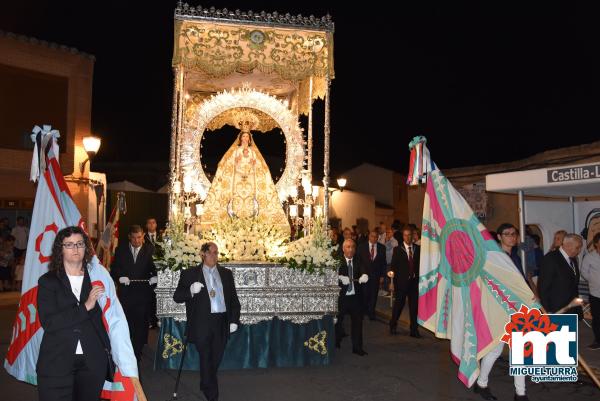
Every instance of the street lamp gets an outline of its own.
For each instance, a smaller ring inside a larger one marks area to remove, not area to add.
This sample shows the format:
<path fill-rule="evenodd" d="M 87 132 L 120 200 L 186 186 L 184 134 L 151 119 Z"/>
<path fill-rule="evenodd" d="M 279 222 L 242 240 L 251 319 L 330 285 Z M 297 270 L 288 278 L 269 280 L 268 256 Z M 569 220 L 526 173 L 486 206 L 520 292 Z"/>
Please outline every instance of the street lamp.
<path fill-rule="evenodd" d="M 88 136 L 83 138 L 83 146 L 88 156 L 84 161 L 80 163 L 79 168 L 80 166 L 80 172 L 82 176 L 84 172 L 86 163 L 93 157 L 97 154 L 101 144 L 101 139 L 97 137 L 93 136 Z"/>
<path fill-rule="evenodd" d="M 347 183 L 347 179 L 345 178 L 341 177 L 337 179 L 337 182 L 340 192 L 344 192 L 343 191 Z"/>

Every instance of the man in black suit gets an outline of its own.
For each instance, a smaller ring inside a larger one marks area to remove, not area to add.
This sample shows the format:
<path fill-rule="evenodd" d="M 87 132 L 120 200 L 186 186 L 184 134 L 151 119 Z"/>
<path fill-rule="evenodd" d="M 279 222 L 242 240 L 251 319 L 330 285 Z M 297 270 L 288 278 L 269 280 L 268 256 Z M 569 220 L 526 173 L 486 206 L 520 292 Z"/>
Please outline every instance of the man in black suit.
<path fill-rule="evenodd" d="M 561 246 L 556 250 L 549 252 L 542 260 L 538 281 L 538 291 L 542 305 L 547 313 L 553 313 L 568 305 L 573 299 L 578 297 L 578 288 L 580 277 L 580 273 L 577 258 L 582 248 L 583 244 L 582 238 L 576 234 L 567 234 L 564 238 Z M 570 313 L 578 313 L 581 307 L 571 308 Z"/>
<path fill-rule="evenodd" d="M 128 244 L 116 248 L 114 260 L 111 265 L 111 274 L 117 285 L 117 291 L 128 322 L 134 352 L 139 363 L 141 359 L 143 346 L 147 343 L 149 323 L 148 319 L 153 291 L 152 286 L 157 283 L 156 270 L 153 259 L 154 248 L 149 244 L 143 242 L 144 233 L 140 225 L 132 225 L 129 230 Z"/>
<path fill-rule="evenodd" d="M 358 244 L 357 254 L 361 264 L 365 269 L 369 279 L 364 292 L 364 304 L 366 308 L 366 312 L 371 320 L 375 320 L 375 311 L 378 295 L 380 279 L 384 274 L 387 268 L 386 261 L 386 251 L 385 246 L 378 242 L 378 232 L 375 230 L 371 230 L 368 237 L 368 241 Z"/>
<path fill-rule="evenodd" d="M 236 293 L 235 284 L 232 272 L 228 269 L 218 265 L 218 249 L 216 244 L 209 242 L 202 245 L 201 249 L 203 261 L 201 265 L 189 269 L 183 270 L 173 297 L 176 303 L 186 303 L 187 331 L 187 337 L 188 341 L 195 344 L 199 353 L 200 361 L 201 390 L 209 401 L 218 401 L 218 388 L 217 373 L 229 336 L 238 329 L 241 307 Z"/>
<path fill-rule="evenodd" d="M 144 242 L 152 245 L 153 249 L 153 255 L 156 254 L 156 242 L 163 240 L 157 230 L 157 220 L 153 217 L 148 217 L 146 220 L 146 232 L 144 236 Z M 152 294 L 149 307 L 148 313 L 149 327 L 154 328 L 158 326 L 158 320 L 156 315 L 157 309 L 156 295 L 155 291 L 156 285 L 152 286 Z"/>
<path fill-rule="evenodd" d="M 353 353 L 362 356 L 367 355 L 363 348 L 362 324 L 363 314 L 363 301 L 362 294 L 365 289 L 365 284 L 369 281 L 369 277 L 366 273 L 359 259 L 356 255 L 356 243 L 351 239 L 346 239 L 343 244 L 343 260 L 339 270 L 339 284 L 341 288 L 338 300 L 338 316 L 335 328 L 336 338 L 336 347 L 340 348 L 343 335 L 343 319 L 345 314 L 349 314 L 351 318 L 351 334 Z"/>
<path fill-rule="evenodd" d="M 391 335 L 397 334 L 397 322 L 400 316 L 405 303 L 406 298 L 408 298 L 410 321 L 410 336 L 417 338 L 421 337 L 418 331 L 417 317 L 418 307 L 418 289 L 420 254 L 420 247 L 413 243 L 413 231 L 410 227 L 405 227 L 402 232 L 403 242 L 394 249 L 390 269 L 392 270 L 387 274 L 393 279 L 394 291 L 394 301 L 392 313 L 392 317 L 389 323 Z"/>
<path fill-rule="evenodd" d="M 157 241 L 159 241 L 162 239 L 157 229 L 157 222 L 154 217 L 150 217 L 146 219 L 146 232 L 144 236 L 144 242 L 150 244 L 154 247 Z"/>

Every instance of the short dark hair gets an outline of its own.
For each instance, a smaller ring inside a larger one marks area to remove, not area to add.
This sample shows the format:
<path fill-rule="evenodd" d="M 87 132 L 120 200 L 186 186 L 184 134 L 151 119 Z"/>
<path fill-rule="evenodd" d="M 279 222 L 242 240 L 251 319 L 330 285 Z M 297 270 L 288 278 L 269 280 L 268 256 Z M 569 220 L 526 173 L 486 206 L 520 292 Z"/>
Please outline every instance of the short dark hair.
<path fill-rule="evenodd" d="M 150 216 L 146 218 L 146 223 L 147 225 L 148 221 L 153 220 L 156 222 L 157 222 L 157 219 L 155 217 L 151 216 Z"/>
<path fill-rule="evenodd" d="M 496 231 L 497 235 L 501 235 L 503 232 L 505 230 L 513 228 L 518 232 L 518 230 L 513 224 L 509 223 L 503 223 L 498 227 Z"/>
<path fill-rule="evenodd" d="M 25 218 L 22 216 L 18 216 L 16 220 L 16 221 L 23 220 L 24 222 Z"/>
<path fill-rule="evenodd" d="M 143 233 L 143 230 L 141 226 L 139 225 L 132 225 L 129 227 L 129 231 L 128 234 L 141 233 Z"/>

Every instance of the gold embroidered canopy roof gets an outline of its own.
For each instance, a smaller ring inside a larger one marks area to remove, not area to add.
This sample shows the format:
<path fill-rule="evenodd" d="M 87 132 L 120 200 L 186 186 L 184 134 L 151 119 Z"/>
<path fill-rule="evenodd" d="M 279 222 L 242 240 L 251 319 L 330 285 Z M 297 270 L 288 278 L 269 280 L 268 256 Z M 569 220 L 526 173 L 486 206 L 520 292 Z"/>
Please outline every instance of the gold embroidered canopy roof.
<path fill-rule="evenodd" d="M 334 78 L 333 57 L 333 35 L 334 25 L 329 16 L 321 18 L 284 15 L 273 13 L 258 13 L 210 9 L 196 8 L 180 3 L 175 12 L 175 25 L 173 67 L 182 66 L 193 73 L 186 84 L 188 91 L 212 94 L 222 90 L 240 86 L 243 81 L 250 81 L 256 89 L 299 103 L 299 112 L 306 112 L 310 78 L 313 82 L 313 99 L 325 96 L 326 82 Z"/>

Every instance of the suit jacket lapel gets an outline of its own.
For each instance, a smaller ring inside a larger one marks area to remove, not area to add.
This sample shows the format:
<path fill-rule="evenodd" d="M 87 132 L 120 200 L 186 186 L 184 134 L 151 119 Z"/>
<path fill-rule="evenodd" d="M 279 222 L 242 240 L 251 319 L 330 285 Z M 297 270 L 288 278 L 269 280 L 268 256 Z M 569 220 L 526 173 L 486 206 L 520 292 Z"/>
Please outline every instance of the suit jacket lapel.
<path fill-rule="evenodd" d="M 59 281 L 60 279 L 62 286 L 63 284 L 63 288 L 66 292 L 74 300 L 78 302 L 80 302 L 75 296 L 75 295 L 72 290 L 71 284 L 66 272 L 65 270 L 64 274 L 60 274 L 59 277 Z M 85 277 L 84 279 L 84 283 L 82 286 L 81 294 L 80 295 L 80 299 L 81 299 L 85 302 L 89 293 L 88 289 L 88 293 L 84 299 L 83 294 L 83 287 L 85 284 Z"/>
<path fill-rule="evenodd" d="M 80 297 L 80 302 L 85 302 L 87 299 L 92 288 L 91 280 L 87 268 L 84 268 L 84 276 Z"/>

